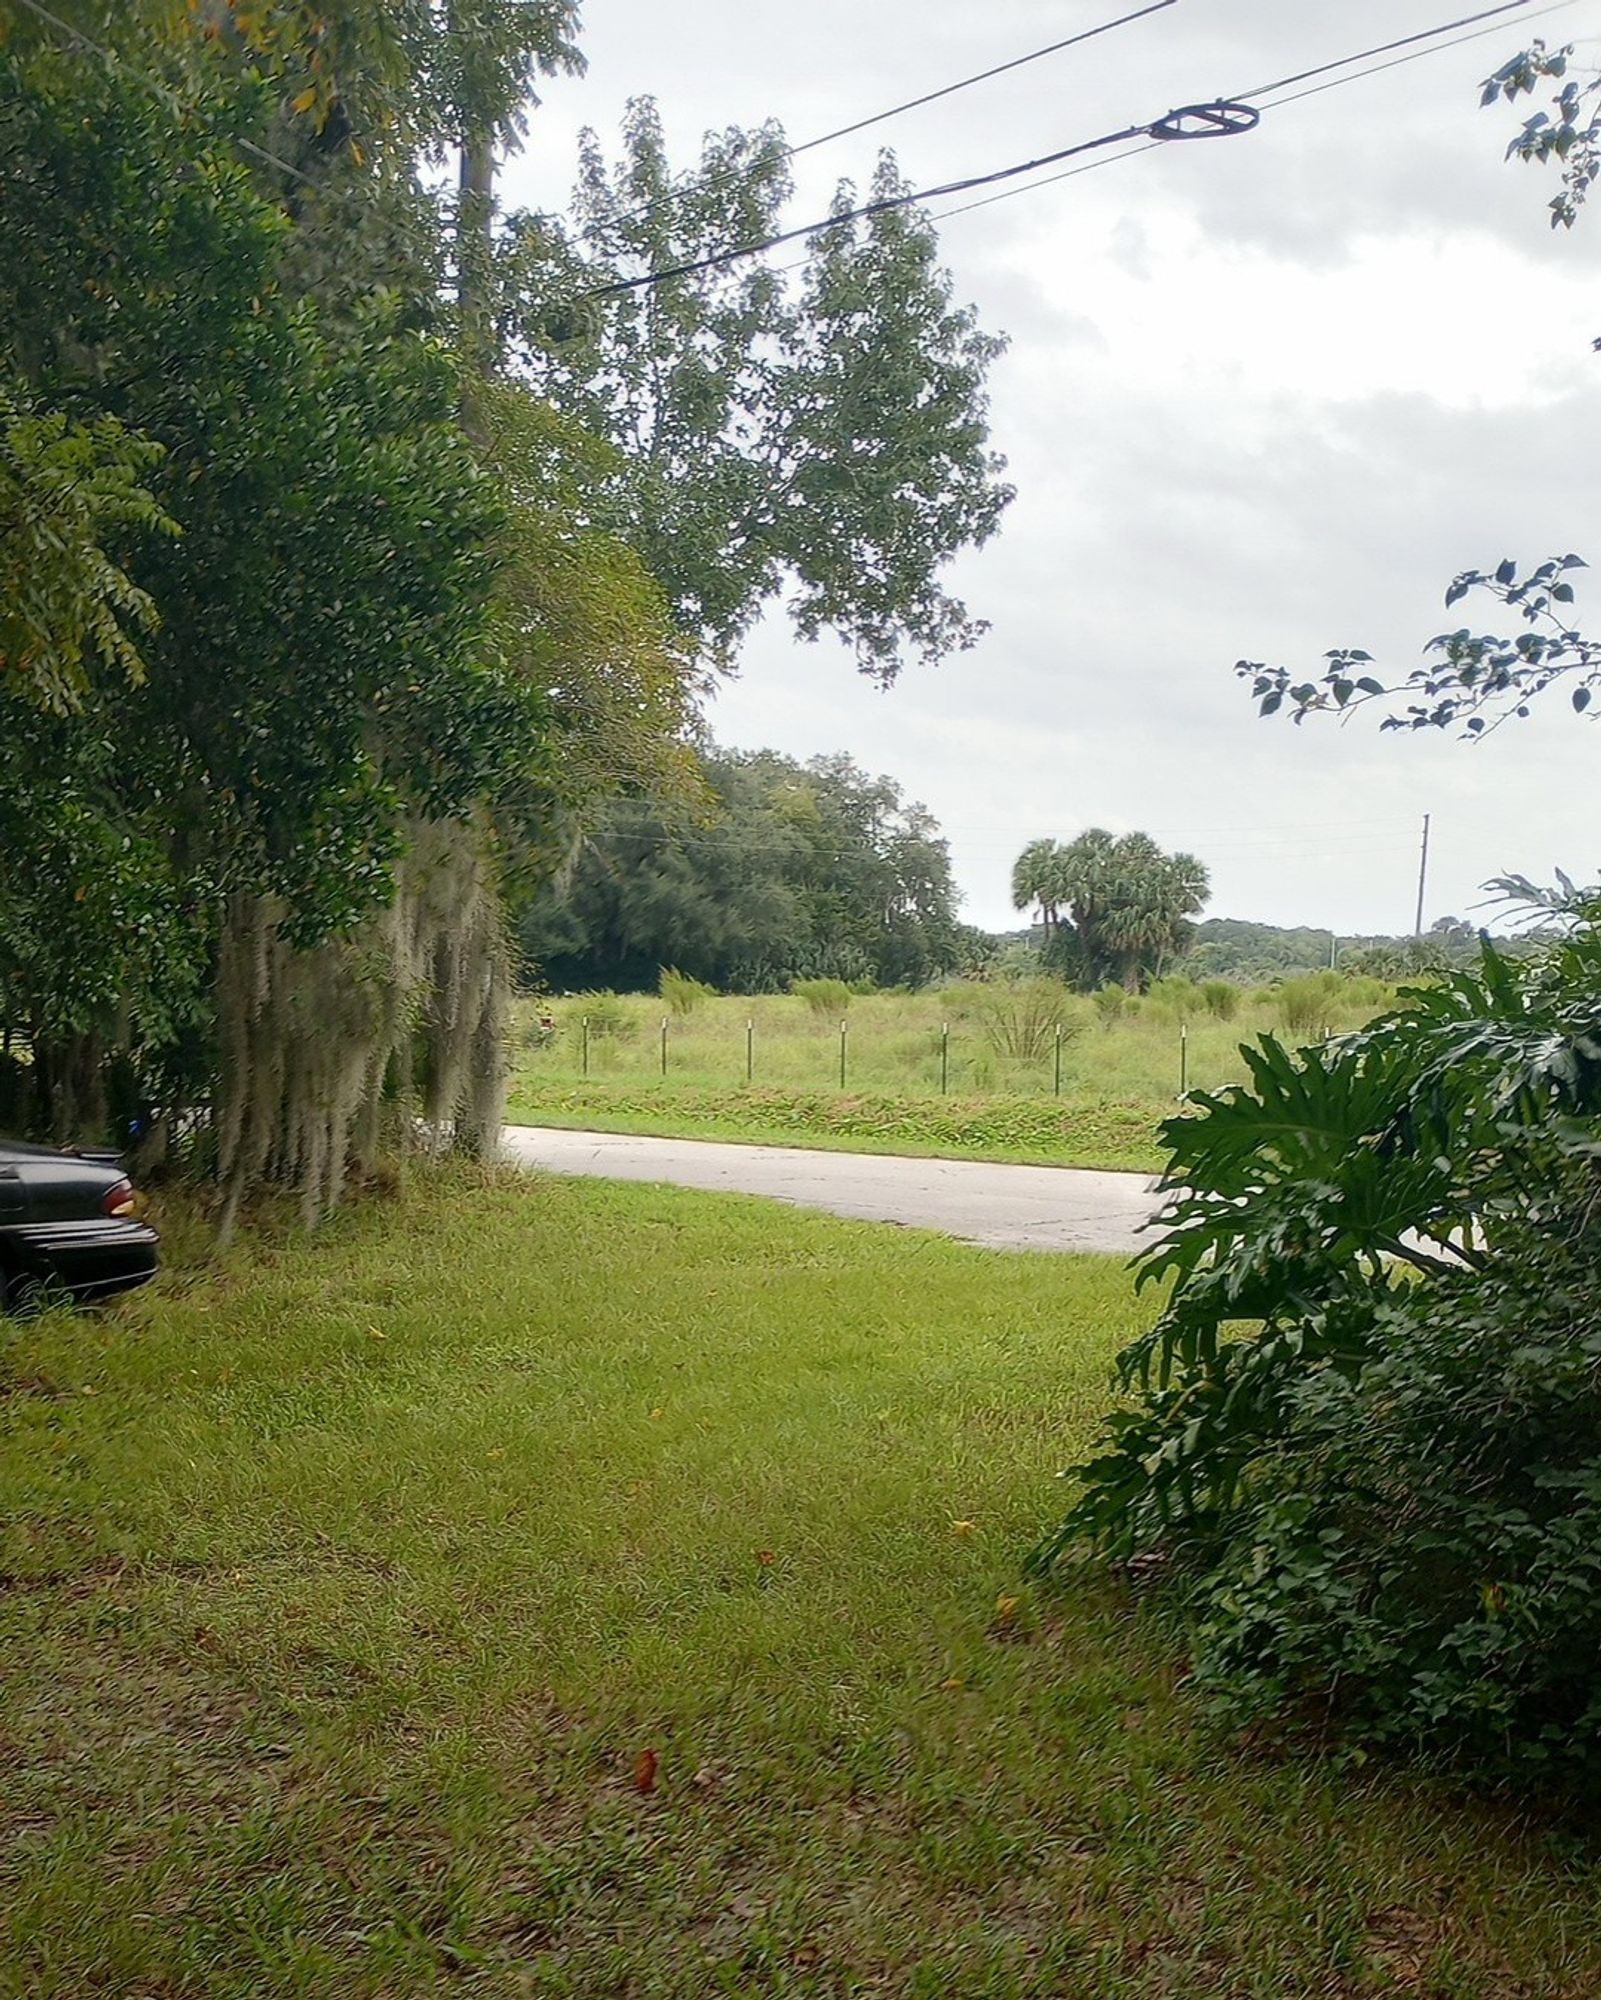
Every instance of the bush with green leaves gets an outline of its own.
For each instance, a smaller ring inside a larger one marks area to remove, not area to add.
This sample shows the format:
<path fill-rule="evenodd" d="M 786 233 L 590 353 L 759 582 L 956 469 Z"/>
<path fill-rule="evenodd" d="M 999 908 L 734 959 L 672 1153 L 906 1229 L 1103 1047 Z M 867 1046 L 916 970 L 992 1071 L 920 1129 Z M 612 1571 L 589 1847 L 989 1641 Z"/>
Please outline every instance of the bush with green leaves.
<path fill-rule="evenodd" d="M 575 1042 L 582 1041 L 586 1028 L 590 1044 L 605 1042 L 626 1043 L 638 1040 L 641 1028 L 641 1018 L 624 997 L 612 993 L 600 992 L 583 996 L 568 1016 L 568 1032 Z"/>
<path fill-rule="evenodd" d="M 1202 1002 L 1207 1012 L 1215 1018 L 1225 1021 L 1234 1019 L 1239 1009 L 1241 995 L 1239 987 L 1229 980 L 1220 978 L 1203 981 L 1199 989 Z"/>
<path fill-rule="evenodd" d="M 1148 1009 L 1159 1018 L 1176 1022 L 1187 1021 L 1205 1011 L 1200 989 L 1189 979 L 1181 976 L 1170 976 L 1152 983 L 1145 996 Z"/>
<path fill-rule="evenodd" d="M 1120 1560 L 1160 1556 L 1190 1617 L 1198 1679 L 1239 1717 L 1284 1714 L 1373 1743 L 1448 1758 L 1522 1787 L 1595 1786 L 1601 1771 L 1601 1215 L 1601 902 L 1578 907 L 1571 936 L 1518 964 L 1485 945 L 1478 969 L 1408 993 L 1395 1011 L 1341 1042 L 1292 1053 L 1267 1037 L 1249 1052 L 1253 1083 L 1197 1098 L 1191 1114 L 1168 1123 L 1168 1233 L 1143 1261 L 1142 1279 L 1173 1285 L 1161 1319 L 1120 1361 L 1130 1402 L 1109 1420 L 1101 1454 L 1080 1468 L 1077 1504 L 1034 1559 L 1047 1569 L 1087 1543 Z"/>
<path fill-rule="evenodd" d="M 1326 1035 L 1331 1031 L 1341 999 L 1344 982 L 1337 973 L 1325 972 L 1305 975 L 1284 981 L 1277 990 L 1275 1003 L 1281 1025 L 1291 1034 L 1303 1039 Z"/>
<path fill-rule="evenodd" d="M 843 979 L 820 977 L 794 980 L 791 989 L 794 995 L 802 1000 L 815 1017 L 840 1020 L 848 1010 L 854 995 L 853 987 Z"/>
<path fill-rule="evenodd" d="M 1091 997 L 1099 1022 L 1103 1028 L 1109 1030 L 1130 1011 L 1131 996 L 1126 987 L 1114 982 L 1110 982 L 1098 988 Z"/>

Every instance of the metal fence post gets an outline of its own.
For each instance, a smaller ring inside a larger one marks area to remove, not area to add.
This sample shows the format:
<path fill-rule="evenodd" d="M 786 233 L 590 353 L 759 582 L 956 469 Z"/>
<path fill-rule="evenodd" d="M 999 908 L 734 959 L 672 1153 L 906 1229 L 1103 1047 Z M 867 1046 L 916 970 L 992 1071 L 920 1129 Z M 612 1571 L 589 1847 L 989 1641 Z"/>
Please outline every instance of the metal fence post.
<path fill-rule="evenodd" d="M 581 1056 L 582 1076 L 587 1079 L 589 1075 L 590 1061 L 590 1019 L 586 1016 L 582 1019 L 581 1042 Z"/>
<path fill-rule="evenodd" d="M 1185 1021 L 1181 1026 L 1180 1071 L 1180 1097 L 1185 1098 L 1188 1094 L 1188 1025 Z"/>
<path fill-rule="evenodd" d="M 948 1094 L 949 1066 L 949 1023 L 942 1025 L 941 1052 L 941 1095 Z"/>
<path fill-rule="evenodd" d="M 668 1073 L 668 1059 L 669 1017 L 663 1017 L 661 1027 L 661 1074 L 664 1079 Z"/>
<path fill-rule="evenodd" d="M 848 1023 L 842 1020 L 840 1030 L 840 1088 L 843 1093 L 847 1086 L 847 1049 Z"/>
<path fill-rule="evenodd" d="M 752 1084 L 754 1071 L 754 1018 L 747 1020 L 746 1051 L 746 1079 L 747 1085 Z"/>
<path fill-rule="evenodd" d="M 1055 1030 L 1054 1045 L 1054 1095 L 1060 1097 L 1062 1090 L 1063 1027 L 1059 1024 Z"/>

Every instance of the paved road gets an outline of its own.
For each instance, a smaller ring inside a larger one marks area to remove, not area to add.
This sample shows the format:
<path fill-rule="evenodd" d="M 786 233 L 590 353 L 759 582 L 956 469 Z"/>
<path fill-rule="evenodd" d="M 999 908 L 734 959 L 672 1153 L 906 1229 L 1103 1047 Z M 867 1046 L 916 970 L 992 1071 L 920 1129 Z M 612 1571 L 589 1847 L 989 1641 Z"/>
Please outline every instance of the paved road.
<path fill-rule="evenodd" d="M 712 1191 L 753 1194 L 850 1217 L 934 1229 L 979 1246 L 1012 1250 L 1132 1253 L 1142 1245 L 1141 1231 L 1159 1205 L 1150 1178 L 1136 1174 L 884 1156 L 566 1131 L 548 1128 L 508 1127 L 504 1139 L 511 1158 L 560 1173 L 674 1184 Z"/>

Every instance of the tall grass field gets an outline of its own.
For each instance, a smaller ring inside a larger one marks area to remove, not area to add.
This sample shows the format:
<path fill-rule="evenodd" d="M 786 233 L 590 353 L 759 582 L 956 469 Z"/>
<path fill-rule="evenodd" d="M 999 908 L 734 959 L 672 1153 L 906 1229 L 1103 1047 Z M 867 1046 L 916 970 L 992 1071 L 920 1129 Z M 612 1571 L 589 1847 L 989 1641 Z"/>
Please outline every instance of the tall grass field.
<path fill-rule="evenodd" d="M 1161 1164 L 1157 1125 L 1180 1109 L 1185 1091 L 1210 1090 L 1246 1076 L 1240 1044 L 1268 1031 L 1297 1044 L 1359 1026 L 1393 998 L 1391 989 L 1373 981 L 1326 976 L 1292 981 L 1272 992 L 1242 993 L 1230 986 L 1164 981 L 1147 996 L 1074 996 L 1052 982 L 966 983 L 920 993 L 855 993 L 837 981 L 817 981 L 789 996 L 725 997 L 668 976 L 661 995 L 592 994 L 519 1002 L 511 1116 L 527 1123 L 1150 1171 Z"/>

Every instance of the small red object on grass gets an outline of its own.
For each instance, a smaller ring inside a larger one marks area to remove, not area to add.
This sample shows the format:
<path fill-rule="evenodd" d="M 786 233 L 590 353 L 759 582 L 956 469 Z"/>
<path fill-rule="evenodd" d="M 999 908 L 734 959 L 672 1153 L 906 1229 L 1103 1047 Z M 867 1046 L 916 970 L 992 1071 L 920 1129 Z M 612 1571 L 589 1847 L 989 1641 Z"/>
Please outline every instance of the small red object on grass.
<path fill-rule="evenodd" d="M 641 1796 L 652 1795 L 656 1789 L 659 1764 L 659 1753 L 653 1748 L 646 1748 L 639 1753 L 634 1769 L 634 1787 Z"/>

